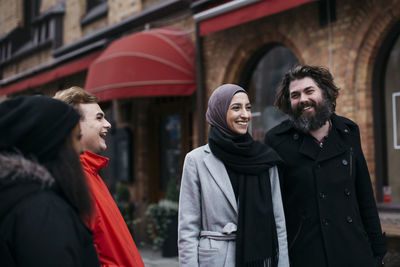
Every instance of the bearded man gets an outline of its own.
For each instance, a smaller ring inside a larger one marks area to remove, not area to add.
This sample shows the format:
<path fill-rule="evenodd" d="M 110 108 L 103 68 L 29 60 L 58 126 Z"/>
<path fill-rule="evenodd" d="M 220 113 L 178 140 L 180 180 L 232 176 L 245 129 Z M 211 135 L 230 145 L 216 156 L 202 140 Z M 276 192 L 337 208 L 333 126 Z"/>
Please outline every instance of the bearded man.
<path fill-rule="evenodd" d="M 367 165 L 362 151 L 359 128 L 353 121 L 335 114 L 336 101 L 339 91 L 330 72 L 322 67 L 300 65 L 293 68 L 284 75 L 274 105 L 289 116 L 287 120 L 270 130 L 265 137 L 265 142 L 276 150 L 285 163 L 279 167 L 281 181 L 282 195 L 286 218 L 290 265 L 292 267 L 357 267 L 380 266 L 387 249 L 385 236 L 382 232 Z"/>

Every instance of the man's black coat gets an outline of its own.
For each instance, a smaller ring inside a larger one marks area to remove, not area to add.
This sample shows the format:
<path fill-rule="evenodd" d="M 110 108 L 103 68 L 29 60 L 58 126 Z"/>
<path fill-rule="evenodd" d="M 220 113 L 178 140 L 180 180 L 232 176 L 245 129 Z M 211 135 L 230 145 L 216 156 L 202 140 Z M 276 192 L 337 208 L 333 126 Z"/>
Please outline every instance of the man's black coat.
<path fill-rule="evenodd" d="M 331 118 L 332 126 L 328 136 L 325 140 L 322 149 L 311 135 L 303 133 L 294 129 L 290 121 L 286 120 L 268 132 L 266 136 L 265 142 L 276 150 L 284 161 L 283 165 L 279 167 L 283 201 L 285 210 L 291 267 L 362 267 L 375 266 L 375 257 L 384 255 L 386 251 L 386 241 L 382 233 L 370 178 L 365 159 L 361 147 L 360 135 L 358 126 L 348 119 L 333 114 Z"/>

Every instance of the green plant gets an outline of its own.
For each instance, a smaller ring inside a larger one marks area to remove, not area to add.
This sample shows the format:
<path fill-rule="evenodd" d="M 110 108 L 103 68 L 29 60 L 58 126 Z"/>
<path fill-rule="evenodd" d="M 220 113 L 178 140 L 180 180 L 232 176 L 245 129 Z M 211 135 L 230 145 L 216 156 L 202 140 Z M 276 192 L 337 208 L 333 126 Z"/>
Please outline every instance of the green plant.
<path fill-rule="evenodd" d="M 128 187 L 120 183 L 119 182 L 116 186 L 116 200 L 120 202 L 129 202 L 130 200 L 130 192 Z"/>
<path fill-rule="evenodd" d="M 155 249 L 160 248 L 166 239 L 168 234 L 168 225 L 171 223 L 173 216 L 177 216 L 178 212 L 178 203 L 173 201 L 164 199 L 155 204 L 150 204 L 146 211 L 146 215 L 149 220 L 147 226 L 147 231 Z"/>
<path fill-rule="evenodd" d="M 119 182 L 116 186 L 116 192 L 115 197 L 116 199 L 116 203 L 127 226 L 131 233 L 132 235 L 133 231 L 133 226 L 137 223 L 139 219 L 134 220 L 133 216 L 134 210 L 134 204 L 131 202 L 130 197 L 130 191 L 128 187 L 120 183 Z"/>
<path fill-rule="evenodd" d="M 154 249 L 157 249 L 161 247 L 166 239 L 168 235 L 168 226 L 172 221 L 172 220 L 178 213 L 178 207 L 179 193 L 177 179 L 169 179 L 166 192 L 166 198 L 161 200 L 157 203 L 150 204 L 146 211 L 146 215 L 148 219 L 147 230 L 148 234 L 152 241 Z"/>
<path fill-rule="evenodd" d="M 170 178 L 168 182 L 166 191 L 166 195 L 165 199 L 170 200 L 176 202 L 180 201 L 179 200 L 179 195 L 178 184 L 177 179 L 171 178 Z"/>

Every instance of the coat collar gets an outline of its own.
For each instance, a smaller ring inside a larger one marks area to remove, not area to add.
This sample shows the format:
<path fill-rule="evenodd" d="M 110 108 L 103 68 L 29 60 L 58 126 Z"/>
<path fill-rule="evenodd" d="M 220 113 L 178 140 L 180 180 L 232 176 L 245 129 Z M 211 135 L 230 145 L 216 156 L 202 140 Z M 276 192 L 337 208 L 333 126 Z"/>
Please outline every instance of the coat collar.
<path fill-rule="evenodd" d="M 208 144 L 204 147 L 204 151 L 208 154 L 204 159 L 205 164 L 211 174 L 211 175 L 226 197 L 234 210 L 238 215 L 238 209 L 237 204 L 232 186 L 227 172 L 225 166 L 211 151 Z"/>
<path fill-rule="evenodd" d="M 0 179 L 9 179 L 10 177 L 14 180 L 27 180 L 34 181 L 40 183 L 43 187 L 48 188 L 53 184 L 55 180 L 47 170 L 47 169 L 35 161 L 26 158 L 20 154 L 8 154 L 0 153 Z"/>
<path fill-rule="evenodd" d="M 338 155 L 342 153 L 346 150 L 346 147 L 342 136 L 348 135 L 356 124 L 348 119 L 341 117 L 333 113 L 330 119 L 332 123 L 332 128 L 322 150 L 316 145 L 314 140 L 311 135 L 300 133 L 294 128 L 292 123 L 290 120 L 286 120 L 278 126 L 277 125 L 276 134 L 279 135 L 289 133 L 289 131 L 293 131 L 293 139 L 297 140 L 301 143 L 299 147 L 299 153 L 300 153 L 313 159 L 313 160 L 322 161 L 327 160 Z M 301 134 L 304 138 L 299 138 Z"/>
<path fill-rule="evenodd" d="M 332 121 L 332 128 L 329 133 L 329 135 L 327 139 L 324 143 L 324 147 L 321 149 L 319 154 L 318 155 L 318 161 L 324 161 L 337 156 L 345 152 L 346 151 L 346 147 L 344 141 L 341 137 L 339 133 L 339 131 L 334 125 Z"/>
<path fill-rule="evenodd" d="M 349 134 L 352 130 L 353 128 L 357 127 L 357 124 L 350 120 L 344 117 L 339 116 L 334 113 L 331 117 L 332 125 L 334 125 L 337 130 L 341 133 L 345 135 Z"/>
<path fill-rule="evenodd" d="M 357 126 L 355 123 L 350 120 L 343 117 L 337 115 L 337 114 L 333 113 L 330 118 L 332 122 L 332 125 L 334 125 L 336 129 L 343 133 L 348 134 L 353 127 Z M 295 130 L 292 122 L 288 119 L 287 119 L 277 126 L 276 125 L 275 133 L 278 135 L 283 134 L 291 130 Z"/>
<path fill-rule="evenodd" d="M 8 214 L 12 211 L 13 208 L 24 199 L 29 196 L 44 189 L 54 189 L 55 180 L 45 167 L 34 160 L 25 157 L 21 154 L 0 153 L 0 222 Z"/>
<path fill-rule="evenodd" d="M 102 168 L 103 168 L 106 166 L 107 166 L 109 159 L 105 157 L 92 153 L 88 151 L 84 151 L 86 152 L 80 156 L 80 159 L 82 164 L 84 168 L 87 168 L 96 173 Z"/>

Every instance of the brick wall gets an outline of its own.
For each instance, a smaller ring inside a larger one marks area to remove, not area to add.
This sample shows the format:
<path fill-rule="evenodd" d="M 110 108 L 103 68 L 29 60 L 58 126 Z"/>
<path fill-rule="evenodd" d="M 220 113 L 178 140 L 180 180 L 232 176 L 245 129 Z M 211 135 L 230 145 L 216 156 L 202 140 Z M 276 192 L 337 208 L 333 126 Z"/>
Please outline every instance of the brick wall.
<path fill-rule="evenodd" d="M 82 32 L 83 36 L 84 36 L 94 31 L 105 27 L 108 26 L 108 21 L 107 17 L 103 17 L 89 24 L 82 27 Z"/>
<path fill-rule="evenodd" d="M 205 73 L 205 82 L 209 96 L 213 89 L 223 83 L 230 82 L 237 82 L 243 67 L 252 55 L 265 44 L 276 42 L 283 44 L 294 53 L 301 63 L 315 65 L 322 65 L 328 67 L 334 75 L 337 85 L 342 88 L 337 105 L 337 113 L 354 120 L 360 125 L 364 152 L 374 181 L 374 145 L 371 82 L 372 84 L 372 72 L 377 52 L 391 26 L 400 19 L 400 1 L 396 0 L 370 1 L 355 1 L 337 0 L 337 20 L 329 26 L 321 27 L 319 21 L 318 3 L 311 3 L 271 16 L 205 36 L 204 41 Z"/>
<path fill-rule="evenodd" d="M 21 72 L 29 70 L 42 64 L 51 60 L 52 59 L 51 52 L 52 52 L 51 48 L 49 48 L 41 51 L 33 55 L 28 56 L 17 62 L 9 65 L 7 65 L 2 69 L 3 78 L 6 78 L 11 77 Z"/>
<path fill-rule="evenodd" d="M 63 44 L 66 45 L 74 42 L 78 40 L 82 37 L 82 31 L 80 23 L 81 19 L 85 15 L 86 11 L 86 1 L 66 0 L 65 5 L 66 9 L 63 22 Z"/>
<path fill-rule="evenodd" d="M 128 17 L 140 12 L 142 8 L 141 0 L 109 0 L 108 3 L 109 8 L 108 17 L 108 23 L 111 24 L 119 22 Z"/>
<path fill-rule="evenodd" d="M 23 9 L 22 0 L 3 0 L 1 1 L 0 2 L 0 36 L 4 35 L 18 26 L 22 26 L 23 22 Z"/>
<path fill-rule="evenodd" d="M 59 2 L 61 2 L 64 0 L 41 0 L 40 12 L 42 13 L 46 11 L 55 5 Z"/>
<path fill-rule="evenodd" d="M 145 9 L 149 7 L 153 6 L 162 2 L 164 0 L 142 0 L 143 9 Z"/>

